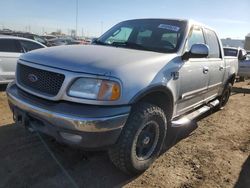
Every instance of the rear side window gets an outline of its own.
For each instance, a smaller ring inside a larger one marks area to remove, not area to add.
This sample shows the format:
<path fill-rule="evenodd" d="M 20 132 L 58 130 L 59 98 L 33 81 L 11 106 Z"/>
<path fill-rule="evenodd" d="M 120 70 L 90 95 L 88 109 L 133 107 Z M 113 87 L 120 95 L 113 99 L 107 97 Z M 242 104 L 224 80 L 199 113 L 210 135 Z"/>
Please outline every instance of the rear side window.
<path fill-rule="evenodd" d="M 21 47 L 16 40 L 10 39 L 0 39 L 0 52 L 9 52 L 18 53 L 22 53 L 22 49 Z"/>
<path fill-rule="evenodd" d="M 207 57 L 212 58 L 218 58 L 222 57 L 220 55 L 220 48 L 217 36 L 216 36 L 215 32 L 208 29 L 205 29 L 206 42 L 209 47 L 209 56 Z"/>
<path fill-rule="evenodd" d="M 41 45 L 34 42 L 22 40 L 19 41 L 21 45 L 25 52 L 31 51 L 36 49 L 43 48 L 43 46 L 41 46 Z"/>
<path fill-rule="evenodd" d="M 197 44 L 204 44 L 205 42 L 203 33 L 201 28 L 199 28 L 195 27 L 195 29 L 194 27 L 188 39 L 186 47 L 187 51 L 191 51 L 190 50 L 192 46 L 192 45 Z"/>

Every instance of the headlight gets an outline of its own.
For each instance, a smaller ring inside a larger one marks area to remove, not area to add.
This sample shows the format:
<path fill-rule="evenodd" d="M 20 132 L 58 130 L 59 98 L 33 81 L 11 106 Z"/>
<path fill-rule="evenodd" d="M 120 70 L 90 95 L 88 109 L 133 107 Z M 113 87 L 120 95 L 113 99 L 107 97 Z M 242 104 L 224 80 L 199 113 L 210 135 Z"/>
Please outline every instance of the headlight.
<path fill-rule="evenodd" d="M 81 98 L 90 99 L 101 100 L 105 101 L 111 100 L 115 100 L 119 99 L 120 95 L 120 86 L 117 82 L 113 81 L 105 80 L 90 78 L 78 78 L 72 85 L 69 90 L 68 94 L 73 97 L 77 97 Z"/>

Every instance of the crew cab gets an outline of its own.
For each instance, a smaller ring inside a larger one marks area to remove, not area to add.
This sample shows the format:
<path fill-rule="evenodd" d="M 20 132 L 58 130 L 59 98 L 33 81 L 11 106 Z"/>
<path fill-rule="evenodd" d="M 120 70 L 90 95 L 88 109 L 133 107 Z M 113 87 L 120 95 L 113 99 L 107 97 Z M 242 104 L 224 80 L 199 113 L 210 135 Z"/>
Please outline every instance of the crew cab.
<path fill-rule="evenodd" d="M 170 19 L 138 19 L 120 22 L 89 45 L 82 46 L 76 45 L 55 47 L 38 50 L 24 54 L 18 60 L 15 82 L 8 85 L 7 92 L 10 107 L 13 112 L 16 123 L 49 135 L 61 142 L 88 150 L 95 149 L 107 149 L 111 160 L 121 170 L 130 174 L 138 174 L 147 169 L 157 157 L 161 151 L 169 127 L 187 125 L 196 117 L 212 108 L 221 108 L 227 103 L 238 69 L 238 61 L 230 58 L 225 59 L 221 43 L 215 31 L 207 26 L 190 20 Z"/>

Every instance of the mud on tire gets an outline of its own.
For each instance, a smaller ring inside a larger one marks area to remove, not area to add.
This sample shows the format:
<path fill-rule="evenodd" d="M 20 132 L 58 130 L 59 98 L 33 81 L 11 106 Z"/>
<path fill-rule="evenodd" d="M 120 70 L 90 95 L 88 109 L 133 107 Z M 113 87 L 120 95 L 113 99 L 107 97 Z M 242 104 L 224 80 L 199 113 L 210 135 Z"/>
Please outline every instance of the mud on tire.
<path fill-rule="evenodd" d="M 165 138 L 167 127 L 167 122 L 166 117 L 162 109 L 154 105 L 146 103 L 139 103 L 133 108 L 129 117 L 124 127 L 117 144 L 109 150 L 109 156 L 114 165 L 120 169 L 124 172 L 128 174 L 133 174 L 133 175 L 141 173 L 147 169 L 153 162 L 158 156 L 160 152 Z"/>
<path fill-rule="evenodd" d="M 219 106 L 220 109 L 224 108 L 224 107 L 227 103 L 231 94 L 232 88 L 232 84 L 230 83 L 228 83 L 225 87 L 222 94 L 219 98 L 220 103 Z"/>

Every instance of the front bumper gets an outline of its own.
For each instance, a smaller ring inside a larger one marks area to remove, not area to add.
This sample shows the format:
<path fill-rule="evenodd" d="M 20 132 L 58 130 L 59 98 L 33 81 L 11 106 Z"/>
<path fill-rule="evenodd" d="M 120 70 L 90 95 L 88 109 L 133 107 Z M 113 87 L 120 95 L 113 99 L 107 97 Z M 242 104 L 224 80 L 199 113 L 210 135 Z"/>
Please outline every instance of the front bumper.
<path fill-rule="evenodd" d="M 72 145 L 76 145 L 88 149 L 106 147 L 115 144 L 128 117 L 130 110 L 130 106 L 111 106 L 113 107 L 104 106 L 86 105 L 64 101 L 58 102 L 50 101 L 36 97 L 25 92 L 18 88 L 15 84 L 11 84 L 7 89 L 7 94 L 10 107 L 12 110 L 17 123 L 29 126 L 38 131 L 54 137 L 57 141 Z"/>

